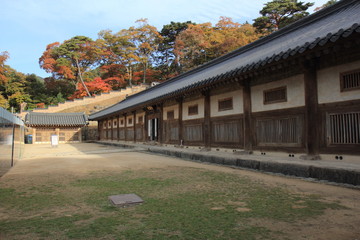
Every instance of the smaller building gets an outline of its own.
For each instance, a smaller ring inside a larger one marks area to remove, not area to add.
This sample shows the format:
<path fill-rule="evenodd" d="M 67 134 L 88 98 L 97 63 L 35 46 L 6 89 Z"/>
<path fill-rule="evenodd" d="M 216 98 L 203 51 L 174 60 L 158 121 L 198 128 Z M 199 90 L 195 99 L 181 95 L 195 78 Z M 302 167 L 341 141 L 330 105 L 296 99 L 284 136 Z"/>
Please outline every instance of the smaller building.
<path fill-rule="evenodd" d="M 25 120 L 25 124 L 29 129 L 32 136 L 32 143 L 39 144 L 46 143 L 50 143 L 52 134 L 58 136 L 59 143 L 67 143 L 82 142 L 82 127 L 86 126 L 88 122 L 87 115 L 84 113 L 45 113 L 31 112 L 26 115 Z"/>

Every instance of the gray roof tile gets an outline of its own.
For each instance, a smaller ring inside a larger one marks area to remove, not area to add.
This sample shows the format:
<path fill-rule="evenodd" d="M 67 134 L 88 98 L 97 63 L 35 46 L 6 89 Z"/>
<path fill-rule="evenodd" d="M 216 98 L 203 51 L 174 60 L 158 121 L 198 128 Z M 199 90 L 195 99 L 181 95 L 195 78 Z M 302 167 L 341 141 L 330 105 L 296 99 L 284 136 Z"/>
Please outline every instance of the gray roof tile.
<path fill-rule="evenodd" d="M 57 126 L 78 127 L 83 126 L 87 124 L 87 116 L 83 113 L 45 113 L 31 112 L 26 115 L 25 120 L 25 124 L 28 126 Z"/>
<path fill-rule="evenodd" d="M 278 31 L 263 38 L 216 59 L 197 68 L 137 94 L 131 96 L 125 100 L 108 108 L 90 115 L 89 120 L 97 120 L 118 111 L 124 111 L 129 108 L 149 102 L 152 102 L 160 98 L 170 97 L 172 94 L 181 92 L 192 88 L 196 85 L 202 85 L 217 78 L 222 79 L 226 74 L 241 73 L 283 59 L 302 53 L 317 46 L 324 46 L 328 41 L 335 42 L 340 38 L 344 38 L 356 32 L 360 32 L 360 0 L 343 0 L 330 7 L 324 9 Z"/>

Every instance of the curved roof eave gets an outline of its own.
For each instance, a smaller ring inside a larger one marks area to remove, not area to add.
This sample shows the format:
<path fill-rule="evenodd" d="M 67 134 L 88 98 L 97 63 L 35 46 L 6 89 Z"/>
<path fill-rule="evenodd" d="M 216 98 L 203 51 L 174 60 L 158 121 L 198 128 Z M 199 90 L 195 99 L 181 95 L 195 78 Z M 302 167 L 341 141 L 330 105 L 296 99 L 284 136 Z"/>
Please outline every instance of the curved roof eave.
<path fill-rule="evenodd" d="M 360 33 L 360 2 L 356 0 L 350 0 L 348 1 L 341 1 L 333 5 L 294 23 L 276 32 L 236 50 L 176 77 L 149 89 L 133 95 L 123 101 L 112 106 L 90 115 L 88 120 L 97 120 L 113 114 L 115 112 L 124 111 L 164 97 L 190 89 L 196 86 L 203 85 L 216 79 L 222 79 L 226 76 L 232 76 L 243 73 L 256 68 L 270 64 L 274 62 L 301 54 L 318 46 L 322 46 L 329 42 L 336 42 L 341 38 L 345 38 L 351 35 L 355 32 Z"/>

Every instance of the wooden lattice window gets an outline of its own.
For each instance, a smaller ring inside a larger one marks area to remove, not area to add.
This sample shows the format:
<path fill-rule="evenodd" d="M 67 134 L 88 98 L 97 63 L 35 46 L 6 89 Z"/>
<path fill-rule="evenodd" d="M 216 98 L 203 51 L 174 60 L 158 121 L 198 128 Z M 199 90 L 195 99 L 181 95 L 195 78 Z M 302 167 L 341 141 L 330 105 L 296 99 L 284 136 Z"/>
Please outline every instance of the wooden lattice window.
<path fill-rule="evenodd" d="M 107 121 L 103 122 L 103 129 L 106 129 L 106 122 Z"/>
<path fill-rule="evenodd" d="M 127 136 L 127 139 L 132 139 L 130 140 L 134 139 L 134 130 L 132 129 L 127 129 L 127 134 L 126 132 Z"/>
<path fill-rule="evenodd" d="M 117 127 L 117 121 L 115 119 L 114 121 L 113 124 L 114 122 L 114 127 Z"/>
<path fill-rule="evenodd" d="M 108 126 L 110 129 L 111 125 L 111 121 L 108 121 Z"/>
<path fill-rule="evenodd" d="M 170 120 L 174 119 L 174 110 L 170 111 L 167 111 L 167 119 Z"/>
<path fill-rule="evenodd" d="M 186 141 L 194 142 L 195 141 L 202 141 L 203 139 L 203 132 L 202 125 L 200 124 L 196 124 L 192 125 L 188 125 L 184 126 L 184 137 Z"/>
<path fill-rule="evenodd" d="M 65 136 L 65 132 L 60 132 L 59 135 L 59 141 L 66 141 Z"/>
<path fill-rule="evenodd" d="M 122 118 L 120 121 L 120 125 L 124 125 L 124 120 Z"/>
<path fill-rule="evenodd" d="M 142 140 L 143 138 L 143 128 L 137 128 L 136 131 L 136 139 L 138 140 Z"/>
<path fill-rule="evenodd" d="M 192 105 L 188 107 L 188 115 L 197 115 L 198 113 L 198 105 L 196 104 L 197 105 Z"/>
<path fill-rule="evenodd" d="M 213 124 L 213 133 L 214 141 L 217 142 L 229 143 L 234 142 L 239 142 L 240 140 L 240 134 L 239 136 L 240 127 L 239 122 L 216 122 L 214 123 Z"/>
<path fill-rule="evenodd" d="M 334 113 L 328 114 L 327 121 L 327 130 L 328 144 L 360 144 L 360 112 L 354 112 L 350 113 Z"/>
<path fill-rule="evenodd" d="M 113 139 L 117 139 L 118 137 L 118 133 L 117 129 L 113 129 Z"/>
<path fill-rule="evenodd" d="M 42 133 L 41 132 L 37 132 L 36 135 L 36 142 L 42 142 Z"/>
<path fill-rule="evenodd" d="M 286 86 L 281 87 L 272 89 L 266 90 L 263 92 L 264 104 L 268 104 L 282 102 L 286 102 L 287 100 L 287 91 Z"/>
<path fill-rule="evenodd" d="M 360 89 L 360 69 L 359 69 L 352 71 L 348 72 L 340 73 L 340 81 L 341 91 L 348 91 L 358 89 Z"/>
<path fill-rule="evenodd" d="M 138 123 L 143 123 L 143 116 L 138 116 Z"/>
<path fill-rule="evenodd" d="M 218 111 L 222 111 L 231 110 L 233 109 L 233 98 L 231 97 L 229 98 L 227 98 L 218 100 Z"/>
<path fill-rule="evenodd" d="M 128 124 L 131 125 L 133 121 L 132 122 L 132 118 L 128 118 Z"/>
<path fill-rule="evenodd" d="M 121 140 L 125 139 L 125 130 L 123 129 L 122 128 L 119 132 L 119 139 L 123 139 Z"/>
<path fill-rule="evenodd" d="M 275 145 L 273 146 L 282 145 L 298 145 L 301 143 L 303 126 L 303 120 L 299 117 L 296 116 L 292 117 L 286 117 L 263 119 L 258 119 L 256 123 L 256 134 L 257 140 L 259 145 Z"/>

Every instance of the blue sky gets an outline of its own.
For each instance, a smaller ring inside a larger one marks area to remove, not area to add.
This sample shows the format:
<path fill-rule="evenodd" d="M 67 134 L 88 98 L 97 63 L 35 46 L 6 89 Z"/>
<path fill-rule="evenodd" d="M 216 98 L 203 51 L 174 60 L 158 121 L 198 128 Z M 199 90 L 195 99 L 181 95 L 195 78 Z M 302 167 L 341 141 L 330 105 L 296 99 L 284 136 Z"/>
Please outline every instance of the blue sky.
<path fill-rule="evenodd" d="M 241 23 L 247 21 L 251 24 L 253 19 L 259 16 L 259 11 L 268 0 L 150 0 L 34 0 L 0 0 L 0 28 L 2 32 L 0 39 L 0 52 L 6 51 L 10 54 L 10 58 L 6 63 L 19 72 L 28 73 L 34 73 L 39 76 L 46 77 L 51 75 L 39 68 L 38 60 L 48 44 L 55 42 L 62 42 L 75 36 L 82 35 L 96 39 L 99 31 L 109 29 L 115 32 L 136 25 L 135 21 L 141 18 L 147 18 L 149 23 L 155 26 L 160 31 L 163 25 L 168 24 L 172 21 L 177 22 L 192 21 L 198 23 L 210 22 L 214 24 L 218 21 L 220 16 L 230 17 L 235 21 Z M 329 0 L 313 0 L 316 8 Z"/>

